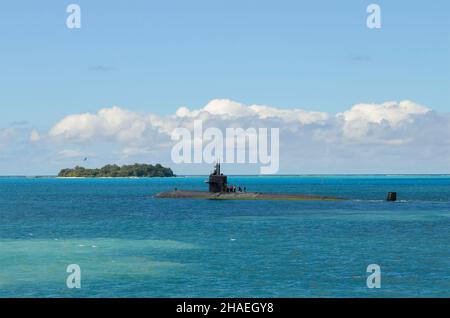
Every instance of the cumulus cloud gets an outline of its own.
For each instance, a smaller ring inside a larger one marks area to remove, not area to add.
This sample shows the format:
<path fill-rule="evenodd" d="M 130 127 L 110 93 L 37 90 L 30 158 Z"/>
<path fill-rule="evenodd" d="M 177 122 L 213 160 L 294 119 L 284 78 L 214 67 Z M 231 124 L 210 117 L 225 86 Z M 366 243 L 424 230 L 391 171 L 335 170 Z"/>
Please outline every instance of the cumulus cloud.
<path fill-rule="evenodd" d="M 399 129 L 400 125 L 409 125 L 414 124 L 415 119 L 419 116 L 429 113 L 431 110 L 425 107 L 410 101 L 401 101 L 400 103 L 392 102 L 388 102 L 381 104 L 358 104 L 352 107 L 351 109 L 336 115 L 337 118 L 342 120 L 342 129 L 345 137 L 351 140 L 363 140 L 368 137 L 382 136 L 386 129 L 392 132 Z M 386 142 L 395 144 L 394 139 L 390 139 L 389 136 L 385 136 Z"/>
<path fill-rule="evenodd" d="M 426 115 L 432 111 L 425 107 L 410 101 L 390 102 L 379 104 L 356 104 L 347 111 L 334 115 L 322 112 L 313 112 L 300 109 L 284 109 L 263 105 L 246 105 L 226 99 L 217 99 L 210 102 L 203 108 L 191 110 L 185 107 L 179 108 L 174 115 L 161 117 L 151 114 L 142 114 L 123 109 L 116 106 L 99 110 L 96 114 L 87 113 L 66 116 L 49 131 L 49 137 L 62 138 L 69 140 L 83 140 L 106 139 L 126 143 L 134 143 L 152 135 L 163 135 L 170 136 L 173 130 L 178 127 L 192 128 L 193 120 L 200 119 L 206 123 L 232 127 L 250 125 L 265 127 L 275 127 L 291 131 L 304 132 L 314 132 L 314 138 L 334 142 L 338 140 L 365 143 L 372 143 L 374 139 L 383 139 L 389 144 L 397 144 L 394 132 L 399 132 L 405 126 L 413 125 L 416 119 Z"/>
<path fill-rule="evenodd" d="M 127 143 L 143 137 L 146 132 L 153 127 L 152 120 L 153 115 L 144 115 L 119 108 L 115 106 L 114 107 L 101 109 L 97 114 L 86 113 L 67 116 L 55 125 L 49 132 L 49 137 L 59 138 L 63 138 L 67 140 L 79 140 L 104 139 L 113 139 L 120 142 Z"/>
<path fill-rule="evenodd" d="M 195 118 L 204 113 L 215 116 L 221 116 L 225 119 L 248 117 L 255 117 L 259 119 L 277 118 L 287 122 L 297 122 L 301 124 L 306 124 L 328 120 L 329 116 L 327 113 L 317 112 L 310 112 L 300 109 L 281 109 L 264 105 L 251 105 L 247 106 L 231 100 L 225 99 L 216 99 L 209 102 L 206 106 L 199 110 L 190 111 L 188 108 L 184 107 L 179 108 L 175 114 L 179 117 L 184 117 Z"/>
<path fill-rule="evenodd" d="M 352 167 L 358 162 L 369 170 L 375 157 L 381 160 L 388 157 L 400 166 L 402 161 L 428 159 L 432 153 L 440 153 L 440 164 L 450 159 L 450 154 L 448 148 L 450 132 L 450 117 L 446 114 L 439 114 L 424 106 L 411 101 L 389 102 L 378 104 L 357 104 L 345 111 L 337 114 L 310 111 L 299 108 L 284 109 L 266 105 L 247 105 L 227 99 L 216 99 L 201 108 L 193 109 L 181 107 L 173 115 L 159 116 L 149 113 L 138 113 L 115 106 L 101 109 L 96 113 L 73 114 L 65 117 L 53 126 L 46 137 L 50 140 L 71 143 L 97 144 L 102 142 L 113 143 L 124 157 L 131 158 L 135 156 L 154 156 L 158 153 L 169 153 L 173 143 L 170 137 L 174 129 L 180 127 L 192 129 L 194 120 L 202 120 L 205 128 L 216 127 L 224 131 L 227 127 L 258 128 L 280 128 L 281 163 L 286 162 L 286 172 L 291 172 L 296 162 L 313 167 L 325 166 Z M 43 137 L 37 134 L 35 139 Z"/>

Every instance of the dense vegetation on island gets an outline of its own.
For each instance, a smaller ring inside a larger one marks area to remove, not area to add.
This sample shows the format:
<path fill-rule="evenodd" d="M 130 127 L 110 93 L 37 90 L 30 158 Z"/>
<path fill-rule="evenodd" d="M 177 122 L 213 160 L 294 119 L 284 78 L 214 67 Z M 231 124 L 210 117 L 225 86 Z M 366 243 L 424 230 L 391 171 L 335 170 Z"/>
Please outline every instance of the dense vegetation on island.
<path fill-rule="evenodd" d="M 107 165 L 99 169 L 88 169 L 81 167 L 77 166 L 73 169 L 64 169 L 59 172 L 58 177 L 86 177 L 91 178 L 100 177 L 171 177 L 175 176 L 170 168 L 166 168 L 158 164 L 154 165 L 146 164 L 135 164 L 133 165 L 125 165 L 121 166 L 115 165 Z"/>

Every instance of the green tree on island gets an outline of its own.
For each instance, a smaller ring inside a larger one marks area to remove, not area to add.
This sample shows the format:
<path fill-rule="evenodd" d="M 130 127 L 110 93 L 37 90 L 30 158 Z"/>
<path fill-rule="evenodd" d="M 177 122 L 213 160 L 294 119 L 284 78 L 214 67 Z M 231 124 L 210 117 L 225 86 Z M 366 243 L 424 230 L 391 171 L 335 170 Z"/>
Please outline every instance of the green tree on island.
<path fill-rule="evenodd" d="M 63 169 L 59 172 L 58 177 L 87 177 L 91 178 L 100 177 L 174 177 L 175 175 L 171 169 L 164 167 L 159 164 L 154 165 L 148 164 L 137 164 L 132 165 L 125 165 L 121 166 L 115 165 L 107 165 L 99 169 L 87 169 L 83 167 L 77 166 L 73 169 Z"/>

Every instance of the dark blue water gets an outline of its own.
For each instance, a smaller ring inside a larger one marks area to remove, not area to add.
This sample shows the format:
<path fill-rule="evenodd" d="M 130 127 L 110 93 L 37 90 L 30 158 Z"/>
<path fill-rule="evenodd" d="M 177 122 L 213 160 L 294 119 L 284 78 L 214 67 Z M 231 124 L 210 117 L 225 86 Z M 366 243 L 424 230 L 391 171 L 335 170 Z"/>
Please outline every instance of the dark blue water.
<path fill-rule="evenodd" d="M 362 177 L 231 177 L 232 183 L 246 186 L 249 191 L 302 193 L 343 197 L 350 200 L 334 202 L 292 201 L 224 201 L 157 199 L 152 197 L 156 192 L 174 189 L 206 189 L 202 177 L 154 179 L 0 179 L 0 296 L 101 297 L 187 297 L 194 296 L 217 297 L 335 297 L 414 297 L 423 296 L 450 297 L 450 177 Z M 66 266 L 77 263 L 81 268 L 81 289 L 69 289 L 66 285 Z M 369 289 L 366 285 L 368 264 L 381 265 L 381 289 Z M 399 201 L 394 203 L 384 201 L 388 191 L 398 191 Z"/>

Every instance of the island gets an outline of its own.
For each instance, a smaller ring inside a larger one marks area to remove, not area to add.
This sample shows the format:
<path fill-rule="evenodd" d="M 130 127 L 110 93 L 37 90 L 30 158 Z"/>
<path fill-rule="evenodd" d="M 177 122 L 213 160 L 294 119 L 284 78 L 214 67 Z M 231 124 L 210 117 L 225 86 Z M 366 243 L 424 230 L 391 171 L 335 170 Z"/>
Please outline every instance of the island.
<path fill-rule="evenodd" d="M 120 166 L 116 165 L 107 165 L 98 169 L 89 169 L 78 166 L 72 169 L 63 169 L 59 172 L 58 177 L 63 178 L 130 178 L 135 177 L 135 178 L 158 177 L 172 177 L 176 176 L 170 168 L 166 168 L 159 164 L 154 165 L 148 164 L 136 164 L 132 165 L 124 165 Z"/>

